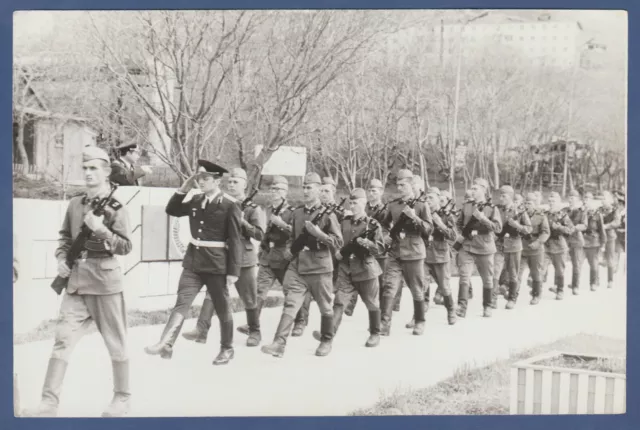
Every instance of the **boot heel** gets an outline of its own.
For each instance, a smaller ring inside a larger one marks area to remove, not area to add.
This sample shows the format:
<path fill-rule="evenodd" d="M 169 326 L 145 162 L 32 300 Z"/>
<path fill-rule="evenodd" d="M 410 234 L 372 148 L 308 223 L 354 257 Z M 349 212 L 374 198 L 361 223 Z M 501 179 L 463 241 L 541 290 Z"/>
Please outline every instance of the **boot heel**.
<path fill-rule="evenodd" d="M 169 348 L 165 347 L 160 353 L 160 357 L 163 359 L 171 359 L 173 354 L 173 348 Z"/>

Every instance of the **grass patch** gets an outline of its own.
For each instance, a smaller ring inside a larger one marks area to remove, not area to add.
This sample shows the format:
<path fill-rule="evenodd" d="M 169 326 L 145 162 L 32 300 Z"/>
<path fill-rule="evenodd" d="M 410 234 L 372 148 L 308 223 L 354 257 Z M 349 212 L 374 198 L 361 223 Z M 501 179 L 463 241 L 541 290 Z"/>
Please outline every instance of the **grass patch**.
<path fill-rule="evenodd" d="M 626 374 L 626 358 L 609 358 L 587 357 L 576 355 L 563 355 L 556 357 L 545 359 L 531 363 L 536 365 L 558 367 L 584 370 L 611 373 L 617 373 Z"/>
<path fill-rule="evenodd" d="M 139 310 L 131 310 L 127 312 L 128 328 L 134 327 L 165 324 L 170 316 L 171 309 L 164 309 L 162 310 L 145 311 Z M 32 330 L 26 333 L 14 335 L 14 344 L 22 344 L 31 342 L 54 339 L 56 324 L 57 320 L 47 320 Z M 279 296 L 268 296 L 263 308 L 279 307 L 283 304 L 283 297 Z M 233 297 L 231 300 L 231 306 L 234 313 L 244 312 L 244 306 L 240 297 Z M 189 310 L 188 318 L 196 318 L 199 316 L 201 305 L 194 305 Z M 96 332 L 96 328 L 94 324 L 89 329 L 88 333 Z M 244 324 L 243 316 L 238 316 L 240 323 Z"/>
<path fill-rule="evenodd" d="M 457 370 L 453 376 L 431 387 L 420 390 L 397 390 L 393 393 L 384 397 L 373 407 L 353 411 L 350 415 L 355 416 L 402 415 L 496 415 L 509 414 L 510 366 L 517 361 L 539 354 L 556 350 L 572 353 L 600 354 L 610 356 L 626 356 L 626 341 L 597 336 L 580 334 L 559 340 L 550 344 L 533 348 L 513 355 L 508 360 L 501 360 L 485 367 L 474 369 L 467 365 Z M 601 359 L 600 368 L 619 369 L 619 364 L 608 363 L 604 365 Z"/>

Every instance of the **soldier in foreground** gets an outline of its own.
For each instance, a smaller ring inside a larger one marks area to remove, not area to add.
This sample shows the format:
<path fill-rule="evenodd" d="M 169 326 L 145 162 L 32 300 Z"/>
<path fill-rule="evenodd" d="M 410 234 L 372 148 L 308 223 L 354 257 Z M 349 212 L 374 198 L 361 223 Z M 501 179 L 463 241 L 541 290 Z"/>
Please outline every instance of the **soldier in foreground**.
<path fill-rule="evenodd" d="M 332 340 L 334 334 L 332 301 L 333 281 L 333 265 L 331 256 L 343 245 L 339 224 L 334 214 L 322 216 L 317 226 L 310 221 L 324 209 L 319 200 L 320 177 L 315 173 L 308 173 L 305 178 L 303 188 L 304 205 L 294 209 L 292 224 L 293 233 L 284 258 L 290 261 L 284 279 L 285 300 L 281 318 L 275 334 L 273 343 L 262 347 L 262 352 L 277 357 L 283 357 L 287 339 L 294 323 L 294 318 L 308 295 L 312 295 L 318 305 L 321 315 L 321 342 L 316 351 L 316 356 L 325 356 L 330 353 Z M 298 254 L 293 256 L 291 247 L 303 235 L 304 247 Z"/>
<path fill-rule="evenodd" d="M 222 176 L 228 170 L 205 160 L 198 160 L 198 172 L 186 180 L 182 187 L 171 197 L 166 208 L 167 215 L 177 217 L 188 216 L 192 238 L 183 259 L 183 269 L 179 282 L 177 300 L 158 342 L 144 349 L 147 354 L 160 356 L 165 359 L 171 359 L 173 352 L 173 348 L 190 307 L 195 297 L 205 284 L 220 322 L 221 349 L 213 364 L 218 365 L 227 364 L 234 356 L 233 343 L 233 322 L 229 299 L 229 287 L 236 283 L 240 275 L 243 255 L 242 228 L 242 213 L 237 203 L 222 192 L 220 186 Z M 193 188 L 196 181 L 203 194 L 192 196 L 190 202 L 184 202 L 187 193 Z"/>
<path fill-rule="evenodd" d="M 604 229 L 604 225 L 601 211 L 598 208 L 591 192 L 586 192 L 584 202 L 586 210 L 587 226 L 583 234 L 584 240 L 584 250 L 590 270 L 590 290 L 595 291 L 599 286 L 599 261 L 601 250 L 606 244 L 606 233 Z"/>
<path fill-rule="evenodd" d="M 513 200 L 514 192 L 512 186 L 504 186 L 500 188 L 500 213 L 503 224 L 502 229 L 498 236 L 496 243 L 499 251 L 496 253 L 494 274 L 496 274 L 492 299 L 493 304 L 496 304 L 498 289 L 498 275 L 502 273 L 503 266 L 505 273 L 505 281 L 508 288 L 506 296 L 507 302 L 505 308 L 509 310 L 514 308 L 516 302 L 518 297 L 520 284 L 518 280 L 518 275 L 520 266 L 522 247 L 522 243 L 521 236 L 531 233 L 531 222 L 524 208 L 516 206 Z"/>
<path fill-rule="evenodd" d="M 94 320 L 112 359 L 114 395 L 111 403 L 105 411 L 102 417 L 118 417 L 126 415 L 130 408 L 129 367 L 127 344 L 127 326 L 125 305 L 123 293 L 123 275 L 118 261 L 113 255 L 128 255 L 132 248 L 127 210 L 117 199 L 111 198 L 107 204 L 105 215 L 98 217 L 92 213 L 93 205 L 110 193 L 108 178 L 111 172 L 107 153 L 96 147 L 88 147 L 83 154 L 83 167 L 86 190 L 85 194 L 70 199 L 60 233 L 59 244 L 55 254 L 58 261 L 58 275 L 70 279 L 62 299 L 55 335 L 55 341 L 45 378 L 40 405 L 35 409 L 25 411 L 24 416 L 41 417 L 57 417 L 60 395 L 69 360 L 77 343 Z M 66 263 L 66 257 L 83 224 L 93 231 L 85 246 L 82 258 L 70 268 Z"/>
<path fill-rule="evenodd" d="M 574 227 L 572 222 L 568 215 L 561 206 L 561 202 L 560 195 L 556 192 L 551 192 L 548 198 L 550 208 L 548 214 L 548 218 L 550 229 L 550 236 L 545 245 L 547 254 L 554 269 L 555 281 L 555 289 L 553 290 L 556 294 L 556 300 L 562 300 L 564 296 L 564 280 L 565 258 L 568 248 L 566 238 L 574 233 Z"/>
<path fill-rule="evenodd" d="M 386 271 L 384 275 L 383 294 L 381 306 L 382 318 L 381 335 L 390 335 L 392 312 L 395 298 L 403 278 L 411 291 L 413 300 L 415 325 L 413 329 L 413 335 L 422 335 L 424 331 L 425 320 L 424 283 L 424 260 L 426 253 L 423 236 L 428 236 L 432 231 L 433 227 L 431 218 L 428 208 L 414 196 L 412 187 L 413 175 L 409 170 L 403 169 L 398 172 L 397 179 L 398 190 L 401 195 L 400 199 L 390 202 L 388 212 L 382 223 L 385 228 L 389 229 L 392 224 L 390 234 L 386 239 L 386 244 L 390 250 Z"/>
<path fill-rule="evenodd" d="M 571 190 L 569 194 L 569 204 L 570 202 L 569 216 L 574 226 L 574 233 L 569 236 L 568 240 L 569 250 L 572 266 L 572 275 L 571 288 L 574 295 L 579 295 L 581 267 L 585 257 L 584 250 L 584 242 L 583 233 L 587 227 L 587 215 L 580 198 L 580 194 L 575 190 Z"/>
<path fill-rule="evenodd" d="M 140 151 L 136 143 L 129 143 L 120 145 L 116 149 L 120 155 L 111 165 L 110 181 L 123 186 L 139 186 L 139 179 L 148 174 L 151 174 L 151 168 L 144 166 L 135 166 L 140 157 Z"/>
<path fill-rule="evenodd" d="M 526 210 L 531 222 L 531 232 L 523 237 L 523 245 L 518 284 L 522 284 L 524 270 L 528 267 L 532 279 L 531 300 L 530 304 L 535 305 L 539 303 L 542 290 L 542 266 L 545 254 L 545 244 L 549 237 L 550 233 L 547 217 L 538 209 L 537 196 L 533 193 L 528 193 L 525 202 Z"/>
<path fill-rule="evenodd" d="M 378 222 L 365 214 L 366 196 L 365 190 L 356 187 L 350 194 L 349 206 L 352 214 L 345 217 L 341 224 L 342 235 L 345 245 L 335 255 L 339 263 L 337 289 L 333 307 L 333 321 L 334 335 L 338 331 L 345 306 L 351 302 L 353 296 L 360 295 L 368 311 L 369 317 L 369 329 L 370 335 L 365 346 L 374 347 L 379 344 L 379 338 L 381 319 L 379 304 L 379 291 L 378 278 L 382 272 L 375 257 L 384 252 L 384 242 L 381 228 Z M 322 333 L 314 330 L 313 335 L 316 340 L 322 341 Z"/>
<path fill-rule="evenodd" d="M 267 226 L 264 237 L 261 243 L 261 249 L 259 255 L 259 265 L 257 279 L 257 313 L 259 318 L 269 292 L 277 281 L 283 286 L 285 272 L 288 262 L 285 258 L 286 246 L 292 232 L 292 220 L 294 208 L 287 203 L 288 181 L 283 176 L 275 176 L 270 187 L 270 202 L 266 209 Z M 248 325 L 238 326 L 238 331 L 247 335 L 251 333 Z"/>
<path fill-rule="evenodd" d="M 493 262 L 493 257 L 496 252 L 495 235 L 502 230 L 502 222 L 499 211 L 487 202 L 488 184 L 486 180 L 479 178 L 475 179 L 471 190 L 474 201 L 465 204 L 457 220 L 457 228 L 461 235 L 458 241 L 460 247 L 458 253 L 459 273 L 460 277 L 459 282 L 458 308 L 457 315 L 463 318 L 466 317 L 468 294 L 470 286 L 470 280 L 474 263 L 483 281 L 483 299 L 484 317 L 491 317 L 493 282 L 494 273 Z"/>
<path fill-rule="evenodd" d="M 246 172 L 240 168 L 234 168 L 230 170 L 227 185 L 229 196 L 239 205 L 242 212 L 241 229 L 243 246 L 241 268 L 239 278 L 235 284 L 236 288 L 245 308 L 249 332 L 249 336 L 245 345 L 251 347 L 258 346 L 261 340 L 257 303 L 257 250 L 252 240 L 260 242 L 263 238 L 265 229 L 264 215 L 262 209 L 252 202 L 247 202 L 246 207 L 242 208 L 242 204 L 246 198 L 245 193 L 247 182 Z M 214 307 L 210 295 L 207 294 L 194 331 L 182 333 L 184 338 L 201 343 L 206 343 L 207 337 L 214 311 Z"/>

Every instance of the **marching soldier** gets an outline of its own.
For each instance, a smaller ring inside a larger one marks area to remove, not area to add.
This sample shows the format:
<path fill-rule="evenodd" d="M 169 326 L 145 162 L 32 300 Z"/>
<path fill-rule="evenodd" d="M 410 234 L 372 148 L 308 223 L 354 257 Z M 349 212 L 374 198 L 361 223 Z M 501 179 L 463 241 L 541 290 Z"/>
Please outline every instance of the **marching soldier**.
<path fill-rule="evenodd" d="M 306 326 L 307 327 L 311 301 L 314 299 L 311 295 L 307 295 L 296 317 L 292 334 L 293 337 L 298 337 L 302 335 Z M 324 177 L 321 184 L 319 198 L 321 203 L 324 207 L 335 205 L 336 182 L 330 177 Z M 338 272 L 337 270 L 338 266 L 337 260 L 332 255 L 334 271 L 333 275 L 334 293 Z M 334 213 L 340 223 L 345 212 L 342 212 L 342 208 L 338 208 Z"/>
<path fill-rule="evenodd" d="M 493 256 L 496 252 L 495 239 L 495 234 L 502 230 L 502 222 L 499 211 L 487 202 L 488 183 L 484 179 L 476 178 L 471 189 L 473 201 L 465 204 L 457 220 L 457 229 L 462 233 L 457 243 L 460 248 L 458 252 L 459 275 L 458 316 L 466 317 L 468 294 L 470 287 L 470 280 L 474 263 L 483 281 L 483 299 L 484 317 L 491 317 L 491 310 L 494 272 L 493 263 Z"/>
<path fill-rule="evenodd" d="M 166 209 L 168 215 L 176 217 L 188 216 L 192 238 L 183 259 L 183 269 L 179 282 L 177 300 L 158 342 L 145 348 L 146 354 L 159 355 L 165 359 L 171 359 L 173 352 L 173 347 L 194 298 L 205 284 L 220 322 L 221 349 L 213 364 L 218 365 L 227 364 L 234 356 L 233 343 L 233 322 L 228 289 L 239 279 L 243 258 L 242 213 L 238 204 L 220 190 L 221 176 L 228 171 L 220 166 L 205 160 L 198 160 L 198 172 L 186 180 L 180 189 L 169 200 Z M 203 193 L 193 196 L 189 202 L 184 202 L 187 193 L 193 188 L 195 180 Z"/>
<path fill-rule="evenodd" d="M 135 143 L 130 143 L 128 144 L 123 144 L 115 148 L 119 151 L 119 156 L 111 165 L 111 170 L 110 181 L 123 186 L 139 186 L 139 179 L 147 174 L 151 174 L 151 168 L 144 166 L 136 166 L 140 156 L 140 151 Z"/>
<path fill-rule="evenodd" d="M 498 279 L 498 295 L 503 295 L 506 299 L 508 295 L 508 290 L 506 286 L 508 282 L 507 277 L 507 273 L 504 266 L 503 266 L 502 270 Z M 524 197 L 520 194 L 516 194 L 514 200 L 514 204 L 516 211 L 522 213 L 526 212 L 524 204 Z"/>
<path fill-rule="evenodd" d="M 618 256 L 617 253 L 617 234 L 616 230 L 620 227 L 620 213 L 614 205 L 613 195 L 607 191 L 602 192 L 603 218 L 603 225 L 606 235 L 605 250 L 604 255 L 607 268 L 607 272 L 608 276 L 607 281 L 607 287 L 612 288 L 615 273 L 617 269 Z"/>
<path fill-rule="evenodd" d="M 443 208 L 447 207 L 447 206 L 452 199 L 451 193 L 447 190 L 441 190 L 440 193 L 440 207 Z M 451 240 L 445 239 L 449 245 L 449 250 L 450 256 L 448 266 L 449 273 L 450 275 L 453 271 L 455 260 L 453 251 L 452 247 L 455 240 Z M 444 303 L 440 287 L 438 287 L 434 295 L 434 304 L 443 305 Z M 455 205 L 451 203 L 450 211 L 451 215 L 455 216 Z M 454 230 L 455 228 L 455 222 L 454 224 Z"/>
<path fill-rule="evenodd" d="M 440 195 L 438 188 L 431 187 L 428 192 L 426 199 L 428 205 L 431 213 L 434 228 L 431 234 L 427 238 L 426 243 L 426 255 L 425 262 L 430 275 L 435 281 L 438 287 L 437 291 L 441 292 L 443 302 L 447 311 L 447 318 L 450 325 L 456 324 L 456 311 L 449 283 L 450 279 L 450 261 L 451 257 L 450 242 L 455 242 L 457 235 L 455 228 L 456 220 L 454 215 L 450 212 L 446 212 L 444 206 L 441 206 Z"/>
<path fill-rule="evenodd" d="M 375 219 L 366 215 L 365 210 L 367 199 L 365 191 L 359 187 L 351 191 L 349 203 L 352 214 L 345 217 L 341 224 L 343 238 L 345 245 L 342 249 L 336 252 L 336 258 L 339 262 L 339 269 L 337 283 L 337 292 L 333 307 L 333 321 L 334 335 L 338 331 L 345 306 L 352 301 L 352 297 L 360 295 L 369 313 L 369 326 L 370 336 L 364 346 L 373 347 L 379 345 L 379 337 L 381 320 L 379 304 L 379 291 L 378 278 L 382 272 L 375 257 L 384 252 L 384 241 L 380 225 Z M 322 341 L 322 333 L 314 330 L 313 335 L 316 340 Z"/>
<path fill-rule="evenodd" d="M 616 230 L 618 242 L 618 263 L 622 253 L 626 253 L 626 208 L 625 206 L 626 202 L 624 193 L 620 191 L 616 192 L 616 196 L 620 218 L 620 226 Z M 626 273 L 626 254 L 623 263 L 623 269 Z"/>
<path fill-rule="evenodd" d="M 531 222 L 531 232 L 523 237 L 523 245 L 521 263 L 518 284 L 522 284 L 523 274 L 524 270 L 528 267 L 532 280 L 532 288 L 531 292 L 532 298 L 530 304 L 535 305 L 539 303 L 542 289 L 542 266 L 545 254 L 545 244 L 549 237 L 550 231 L 547 217 L 538 209 L 538 199 L 535 193 L 529 193 L 524 204 Z"/>
<path fill-rule="evenodd" d="M 571 190 L 569 194 L 569 201 L 570 205 L 569 216 L 574 226 L 574 232 L 568 239 L 569 250 L 572 266 L 572 277 L 571 288 L 574 295 L 579 295 L 581 267 L 584 260 L 584 243 L 583 232 L 586 230 L 588 221 L 586 212 L 582 204 L 581 198 L 577 190 Z"/>
<path fill-rule="evenodd" d="M 275 176 L 270 187 L 271 197 L 270 205 L 266 209 L 266 217 L 268 222 L 265 234 L 261 244 L 261 251 L 259 255 L 259 266 L 257 278 L 257 308 L 258 320 L 271 287 L 277 282 L 283 285 L 285 272 L 288 262 L 285 258 L 286 246 L 292 231 L 293 207 L 287 203 L 288 181 L 283 176 Z M 250 332 L 248 324 L 238 327 L 238 331 L 249 336 Z"/>
<path fill-rule="evenodd" d="M 521 236 L 531 233 L 531 222 L 529 216 L 523 208 L 517 206 L 513 200 L 514 192 L 512 186 L 504 186 L 500 188 L 500 216 L 503 222 L 502 230 L 497 236 L 496 246 L 498 251 L 495 255 L 494 265 L 494 273 L 497 275 L 501 273 L 504 266 L 505 275 L 508 288 L 506 296 L 507 303 L 505 308 L 509 310 L 514 308 L 516 302 L 518 297 L 520 284 L 518 280 L 522 249 L 522 243 Z M 492 299 L 493 304 L 496 304 L 498 289 L 498 276 L 495 276 L 494 289 Z"/>
<path fill-rule="evenodd" d="M 587 219 L 587 227 L 583 234 L 584 240 L 584 250 L 590 269 L 590 287 L 591 291 L 595 291 L 599 285 L 599 260 L 601 249 L 606 245 L 606 234 L 604 227 L 603 219 L 600 210 L 596 207 L 596 203 L 591 192 L 585 193 L 585 203 Z"/>
<path fill-rule="evenodd" d="M 25 411 L 25 416 L 42 417 L 53 417 L 57 415 L 60 395 L 69 359 L 77 343 L 94 320 L 112 359 L 114 395 L 111 403 L 101 416 L 106 417 L 118 417 L 126 415 L 130 409 L 129 364 L 126 338 L 127 334 L 127 323 L 123 289 L 124 285 L 121 267 L 114 255 L 128 255 L 132 248 L 127 210 L 117 199 L 111 198 L 107 203 L 104 216 L 95 216 L 92 210 L 97 202 L 109 194 L 108 178 L 111 172 L 107 153 L 96 147 L 87 147 L 83 154 L 83 167 L 86 190 L 85 194 L 70 199 L 60 233 L 59 245 L 55 253 L 58 261 L 58 275 L 69 280 L 62 300 L 52 353 L 49 361 L 39 406 L 32 410 Z M 66 263 L 66 256 L 84 224 L 92 231 L 80 260 L 70 268 Z"/>
<path fill-rule="evenodd" d="M 394 300 L 403 278 L 406 282 L 412 294 L 414 306 L 414 315 L 415 325 L 413 329 L 413 334 L 422 335 L 424 331 L 425 318 L 424 285 L 424 260 L 426 253 L 424 242 L 421 236 L 428 236 L 432 231 L 433 227 L 431 217 L 427 206 L 423 203 L 416 200 L 413 208 L 408 205 L 410 199 L 414 199 L 412 184 L 413 176 L 409 170 L 403 169 L 398 172 L 397 179 L 398 190 L 401 195 L 400 199 L 390 202 L 388 212 L 382 224 L 385 228 L 389 228 L 393 223 L 392 234 L 386 239 L 386 245 L 390 247 L 390 251 L 383 283 L 383 294 L 381 306 L 382 318 L 381 335 L 390 335 L 390 330 Z"/>
<path fill-rule="evenodd" d="M 548 214 L 548 218 L 550 230 L 550 236 L 545 244 L 546 252 L 554 269 L 555 279 L 555 287 L 552 291 L 556 293 L 556 300 L 562 300 L 564 295 L 564 280 L 565 256 L 568 250 L 567 242 L 565 238 L 573 233 L 575 229 L 570 218 L 561 206 L 561 202 L 560 195 L 556 192 L 550 192 L 548 199 L 550 208 Z"/>
<path fill-rule="evenodd" d="M 241 229 L 243 245 L 241 267 L 239 278 L 235 284 L 239 295 L 244 305 L 247 318 L 249 336 L 245 345 L 252 347 L 259 345 L 261 338 L 257 300 L 257 292 L 256 269 L 258 258 L 252 239 L 259 242 L 263 239 L 265 228 L 264 214 L 261 208 L 252 202 L 247 202 L 246 207 L 242 207 L 241 203 L 246 199 L 245 192 L 247 181 L 246 171 L 240 168 L 234 168 L 229 171 L 227 186 L 230 199 L 239 204 L 242 211 Z M 214 311 L 213 303 L 209 294 L 207 294 L 194 331 L 182 333 L 185 339 L 202 343 L 206 342 Z"/>
<path fill-rule="evenodd" d="M 285 351 L 286 341 L 294 323 L 294 318 L 308 295 L 312 295 L 318 305 L 321 315 L 321 342 L 316 351 L 316 356 L 327 356 L 330 352 L 334 330 L 333 325 L 333 312 L 331 304 L 333 265 L 331 255 L 343 245 L 339 224 L 334 214 L 324 215 L 316 226 L 310 221 L 324 209 L 319 200 L 319 189 L 321 182 L 319 175 L 315 173 L 308 173 L 304 179 L 303 191 L 305 204 L 294 210 L 292 225 L 293 234 L 284 257 L 290 261 L 284 279 L 285 301 L 280 321 L 272 344 L 261 347 L 262 352 L 281 358 Z M 305 247 L 296 255 L 292 255 L 291 246 L 301 240 L 304 233 Z"/>
<path fill-rule="evenodd" d="M 367 203 L 365 208 L 365 212 L 368 217 L 374 218 L 377 222 L 381 222 L 385 217 L 387 210 L 385 205 L 382 201 L 382 197 L 384 190 L 382 183 L 379 179 L 374 178 L 370 182 L 367 191 Z M 382 249 L 382 252 L 375 257 L 381 269 L 381 273 L 378 279 L 380 301 L 381 300 L 382 286 L 382 279 L 386 264 L 386 251 Z M 357 303 L 358 294 L 353 294 L 351 300 L 345 307 L 344 314 L 348 316 L 352 315 Z"/>

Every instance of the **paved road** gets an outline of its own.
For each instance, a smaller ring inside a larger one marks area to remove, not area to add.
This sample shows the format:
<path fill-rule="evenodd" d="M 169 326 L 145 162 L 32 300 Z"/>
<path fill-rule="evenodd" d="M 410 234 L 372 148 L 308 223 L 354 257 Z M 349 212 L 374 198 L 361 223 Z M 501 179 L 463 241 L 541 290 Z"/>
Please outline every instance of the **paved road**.
<path fill-rule="evenodd" d="M 142 347 L 156 341 L 162 329 L 161 325 L 130 329 L 133 400 L 132 416 L 339 416 L 373 404 L 384 394 L 390 394 L 400 388 L 424 388 L 452 375 L 455 370 L 465 365 L 477 366 L 508 357 L 511 352 L 577 333 L 591 333 L 622 338 L 626 337 L 626 283 L 620 280 L 614 289 L 601 289 L 596 292 L 583 291 L 579 296 L 566 296 L 564 301 L 557 302 L 547 290 L 539 306 L 531 306 L 525 291 L 514 311 L 503 310 L 505 300 L 501 299 L 492 319 L 482 319 L 479 280 L 474 280 L 476 297 L 471 302 L 467 317 L 454 326 L 446 325 L 446 310 L 440 306 L 429 309 L 425 334 L 421 337 L 414 336 L 403 326 L 412 316 L 411 294 L 404 294 L 401 313 L 395 313 L 391 337 L 383 337 L 380 346 L 372 349 L 363 347 L 368 335 L 366 310 L 360 302 L 353 317 L 345 317 L 329 357 L 314 357 L 317 342 L 311 336 L 311 330 L 319 328 L 319 316 L 316 305 L 312 307 L 310 325 L 302 338 L 290 338 L 285 357 L 278 359 L 261 353 L 258 348 L 248 348 L 243 345 L 245 337 L 237 333 L 235 339 L 236 357 L 229 366 L 213 367 L 211 362 L 218 350 L 218 327 L 215 318 L 208 345 L 201 345 L 179 339 L 172 360 L 167 361 L 145 355 Z M 111 373 L 108 355 L 99 335 L 92 334 L 81 341 L 72 357 L 61 400 L 60 417 L 98 417 L 111 398 Z M 22 408 L 37 404 L 52 340 L 16 346 L 15 354 Z M 263 342 L 270 342 L 280 315 L 280 308 L 263 310 Z M 183 329 L 191 330 L 196 320 L 189 320 Z M 236 314 L 236 324 L 245 322 L 243 314 Z M 457 292 L 457 278 L 452 285 Z"/>

